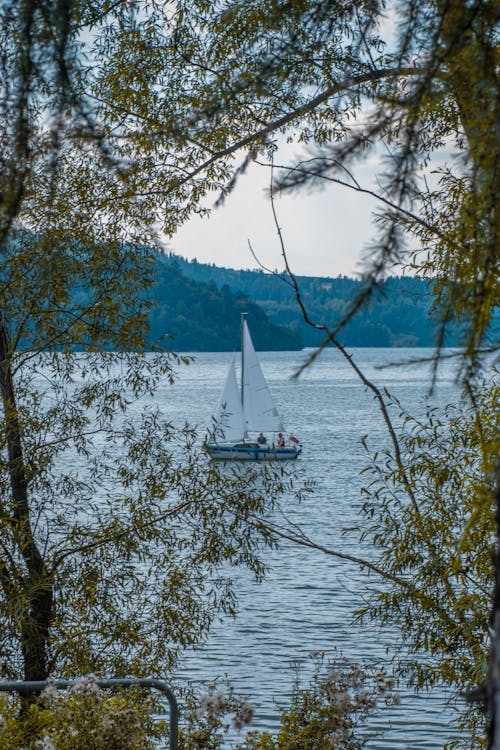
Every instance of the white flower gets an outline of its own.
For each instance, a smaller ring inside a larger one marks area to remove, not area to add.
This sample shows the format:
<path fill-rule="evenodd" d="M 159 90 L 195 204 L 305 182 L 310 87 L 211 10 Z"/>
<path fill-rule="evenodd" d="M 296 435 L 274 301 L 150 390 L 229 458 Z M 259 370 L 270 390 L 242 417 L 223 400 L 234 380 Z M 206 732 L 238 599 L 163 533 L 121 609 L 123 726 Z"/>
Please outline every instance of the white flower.
<path fill-rule="evenodd" d="M 50 700 L 57 694 L 58 690 L 55 684 L 55 680 L 49 679 L 47 685 L 41 693 L 41 697 L 45 699 Z"/>
<path fill-rule="evenodd" d="M 39 750 L 57 750 L 56 746 L 49 736 L 49 735 L 46 734 L 39 742 L 38 744 Z"/>
<path fill-rule="evenodd" d="M 78 679 L 73 685 L 68 688 L 68 691 L 73 694 L 90 693 L 101 693 L 99 686 L 97 684 L 97 678 L 95 674 L 91 673 Z"/>
<path fill-rule="evenodd" d="M 342 710 L 347 711 L 351 706 L 351 701 L 350 697 L 348 693 L 344 691 L 345 692 L 339 692 L 335 694 L 332 698 L 332 702 Z"/>
<path fill-rule="evenodd" d="M 245 700 L 238 708 L 233 718 L 233 725 L 235 729 L 240 730 L 244 725 L 248 725 L 252 722 L 254 715 L 254 708 Z"/>

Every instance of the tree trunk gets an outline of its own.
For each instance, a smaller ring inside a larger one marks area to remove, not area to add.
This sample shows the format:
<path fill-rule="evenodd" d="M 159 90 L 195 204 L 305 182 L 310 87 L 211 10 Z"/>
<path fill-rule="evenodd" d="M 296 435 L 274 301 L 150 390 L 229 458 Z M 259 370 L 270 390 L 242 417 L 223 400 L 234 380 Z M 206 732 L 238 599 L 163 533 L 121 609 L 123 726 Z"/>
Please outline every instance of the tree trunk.
<path fill-rule="evenodd" d="M 0 393 L 4 414 L 4 426 L 8 457 L 7 469 L 10 477 L 11 493 L 11 501 L 7 517 L 3 519 L 11 528 L 13 540 L 19 555 L 21 569 L 19 577 L 23 582 L 20 605 L 22 611 L 19 636 L 24 666 L 24 680 L 43 680 L 48 677 L 47 662 L 47 651 L 50 626 L 53 616 L 53 578 L 38 547 L 32 530 L 28 492 L 28 480 L 25 465 L 22 441 L 22 430 L 17 410 L 8 333 L 3 316 L 0 312 Z"/>
<path fill-rule="evenodd" d="M 488 696 L 488 750 L 500 750 L 500 459 L 498 460 L 496 475 L 496 533 L 494 563 L 495 576 L 493 608 L 491 618 L 492 640 L 487 689 Z"/>

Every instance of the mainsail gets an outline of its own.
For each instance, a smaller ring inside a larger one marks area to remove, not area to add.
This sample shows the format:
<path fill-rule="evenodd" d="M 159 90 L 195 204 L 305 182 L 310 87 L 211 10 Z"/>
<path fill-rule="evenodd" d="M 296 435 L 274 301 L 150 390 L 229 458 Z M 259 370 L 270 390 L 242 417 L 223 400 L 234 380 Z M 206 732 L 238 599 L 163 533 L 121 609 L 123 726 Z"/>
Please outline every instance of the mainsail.
<path fill-rule="evenodd" d="M 242 378 L 243 412 L 246 432 L 279 432 L 284 430 L 283 425 L 266 382 L 252 342 L 246 321 L 242 321 Z"/>

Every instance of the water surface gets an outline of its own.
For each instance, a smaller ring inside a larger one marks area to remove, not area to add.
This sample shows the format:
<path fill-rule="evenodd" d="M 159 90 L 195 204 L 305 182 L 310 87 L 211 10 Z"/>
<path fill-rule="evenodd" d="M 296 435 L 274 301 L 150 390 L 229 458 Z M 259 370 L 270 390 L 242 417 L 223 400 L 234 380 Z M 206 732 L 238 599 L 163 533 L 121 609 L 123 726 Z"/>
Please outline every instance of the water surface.
<path fill-rule="evenodd" d="M 215 628 L 203 649 L 186 654 L 179 667 L 179 678 L 196 682 L 225 676 L 256 705 L 255 728 L 273 730 L 277 727 L 278 706 L 286 706 L 290 697 L 293 675 L 291 664 L 302 663 L 305 675 L 310 671 L 310 651 L 322 651 L 332 655 L 336 649 L 351 659 L 389 663 L 391 654 L 401 649 L 398 631 L 353 623 L 353 612 L 376 582 L 367 579 L 352 563 L 283 542 L 278 550 L 266 550 L 265 559 L 270 571 L 260 585 L 246 571 L 235 571 L 240 610 L 235 618 L 227 618 Z M 291 378 L 307 354 L 294 352 L 259 353 L 263 370 L 288 429 L 293 430 L 305 446 L 296 468 L 304 478 L 316 480 L 316 491 L 299 505 L 291 498 L 286 512 L 292 520 L 299 522 L 310 536 L 326 546 L 356 554 L 360 551 L 351 538 L 342 536 L 342 528 L 360 524 L 362 478 L 359 473 L 368 461 L 360 441 L 365 434 L 373 452 L 387 444 L 387 433 L 372 393 L 365 389 L 349 365 L 337 351 L 329 350 L 297 380 Z M 417 696 L 401 684 L 400 705 L 379 711 L 369 725 L 376 735 L 367 746 L 371 750 L 399 748 L 436 750 L 457 733 L 445 693 L 439 690 Z M 162 408 L 173 421 L 196 423 L 201 429 L 209 424 L 231 357 L 226 353 L 201 353 L 189 367 L 180 369 L 177 383 L 159 393 Z M 431 350 L 353 349 L 354 358 L 368 377 L 397 396 L 413 415 L 423 411 L 429 390 L 430 365 L 409 360 L 433 355 Z M 440 368 L 431 401 L 439 406 L 456 401 L 458 397 L 453 359 Z"/>

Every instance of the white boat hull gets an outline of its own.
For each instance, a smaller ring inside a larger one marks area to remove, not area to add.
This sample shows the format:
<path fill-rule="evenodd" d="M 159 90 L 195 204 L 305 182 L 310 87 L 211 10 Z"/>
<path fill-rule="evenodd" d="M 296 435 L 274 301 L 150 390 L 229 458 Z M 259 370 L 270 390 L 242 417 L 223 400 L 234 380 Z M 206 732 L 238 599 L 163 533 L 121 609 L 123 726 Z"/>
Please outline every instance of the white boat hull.
<path fill-rule="evenodd" d="M 206 447 L 211 459 L 215 460 L 232 461 L 270 461 L 293 460 L 297 458 L 301 451 L 301 446 L 277 447 L 266 446 L 262 447 L 252 443 L 245 444 L 240 442 L 240 444 L 230 445 L 208 444 Z"/>

